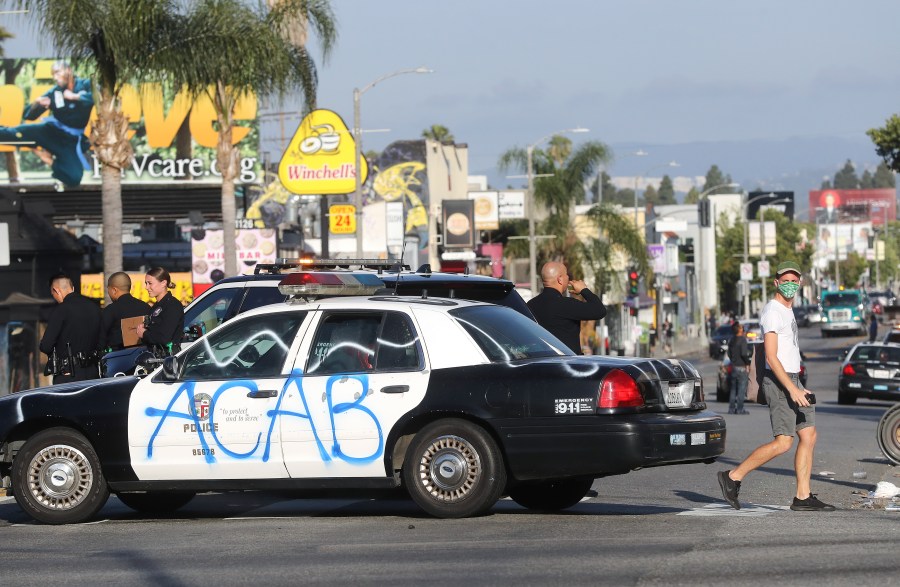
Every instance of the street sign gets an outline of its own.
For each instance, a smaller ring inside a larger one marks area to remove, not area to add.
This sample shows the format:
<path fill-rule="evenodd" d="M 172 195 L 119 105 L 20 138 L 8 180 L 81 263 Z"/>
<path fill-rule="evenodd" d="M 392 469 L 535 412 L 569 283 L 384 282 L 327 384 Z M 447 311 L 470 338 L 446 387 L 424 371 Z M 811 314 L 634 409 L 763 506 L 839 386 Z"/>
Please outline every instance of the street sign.
<path fill-rule="evenodd" d="M 753 267 L 751 263 L 740 263 L 740 279 L 743 281 L 749 281 L 753 279 Z"/>
<path fill-rule="evenodd" d="M 770 273 L 770 265 L 769 261 L 759 261 L 757 264 L 757 268 L 758 276 L 761 278 L 769 277 Z"/>
<path fill-rule="evenodd" d="M 356 231 L 356 206 L 347 204 L 338 204 L 329 206 L 329 230 L 331 234 L 354 234 Z"/>

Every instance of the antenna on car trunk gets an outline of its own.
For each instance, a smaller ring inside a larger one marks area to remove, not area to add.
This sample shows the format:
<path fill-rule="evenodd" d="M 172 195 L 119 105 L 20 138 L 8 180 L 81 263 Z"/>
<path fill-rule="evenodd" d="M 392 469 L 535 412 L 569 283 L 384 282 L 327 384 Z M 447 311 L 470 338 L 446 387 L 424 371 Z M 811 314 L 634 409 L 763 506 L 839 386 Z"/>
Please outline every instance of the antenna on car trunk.
<path fill-rule="evenodd" d="M 392 295 L 397 296 L 402 274 L 404 257 L 405 257 L 405 250 L 407 243 L 407 239 L 404 238 L 403 243 L 401 249 L 401 253 L 398 265 L 397 279 L 395 283 L 394 294 Z"/>

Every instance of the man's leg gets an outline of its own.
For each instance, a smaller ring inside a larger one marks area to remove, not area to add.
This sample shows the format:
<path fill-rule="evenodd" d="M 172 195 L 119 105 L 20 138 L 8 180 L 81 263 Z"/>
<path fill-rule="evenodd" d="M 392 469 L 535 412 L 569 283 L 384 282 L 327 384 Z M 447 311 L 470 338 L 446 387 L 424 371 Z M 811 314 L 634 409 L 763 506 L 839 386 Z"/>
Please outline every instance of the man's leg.
<path fill-rule="evenodd" d="M 806 499 L 810 494 L 811 465 L 812 465 L 814 449 L 817 438 L 816 428 L 813 425 L 802 429 L 797 432 L 799 439 L 794 461 L 797 481 L 797 486 L 796 497 L 799 499 Z"/>
<path fill-rule="evenodd" d="M 737 385 L 736 393 L 735 414 L 743 414 L 747 413 L 744 408 L 744 404 L 749 380 L 749 373 L 745 368 L 741 367 L 736 369 L 734 372 Z"/>
<path fill-rule="evenodd" d="M 736 468 L 730 471 L 730 478 L 735 481 L 740 481 L 749 473 L 765 464 L 774 458 L 783 454 L 791 448 L 793 441 L 792 437 L 783 435 L 779 435 L 774 437 L 773 441 L 760 446 L 756 449 Z M 807 485 L 809 480 L 807 476 Z"/>
<path fill-rule="evenodd" d="M 729 414 L 736 414 L 737 383 L 737 372 L 733 367 L 729 388 Z"/>

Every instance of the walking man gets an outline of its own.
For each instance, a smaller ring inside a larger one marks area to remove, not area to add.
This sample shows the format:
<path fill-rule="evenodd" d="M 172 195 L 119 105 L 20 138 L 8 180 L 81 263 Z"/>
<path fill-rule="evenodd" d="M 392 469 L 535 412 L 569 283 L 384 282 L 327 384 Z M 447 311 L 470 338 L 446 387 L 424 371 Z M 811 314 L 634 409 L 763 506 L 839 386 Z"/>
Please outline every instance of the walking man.
<path fill-rule="evenodd" d="M 598 320 L 605 317 L 606 309 L 599 297 L 590 291 L 582 280 L 570 280 L 565 265 L 558 262 L 548 262 L 542 267 L 541 274 L 544 290 L 526 303 L 534 315 L 537 322 L 555 336 L 577 355 L 582 354 L 580 340 L 581 320 Z M 582 302 L 564 295 L 569 287 L 574 294 L 582 296 L 586 301 Z"/>
<path fill-rule="evenodd" d="M 734 509 L 741 509 L 738 496 L 742 481 L 747 474 L 791 449 L 795 433 L 799 439 L 794 459 L 796 482 L 796 493 L 790 508 L 795 511 L 834 511 L 835 507 L 820 501 L 810 490 L 811 470 L 816 439 L 814 394 L 803 389 L 799 381 L 800 362 L 799 333 L 791 308 L 795 296 L 800 287 L 802 275 L 798 264 L 792 261 L 784 261 L 777 266 L 774 284 L 776 292 L 774 298 L 768 302 L 761 313 L 760 321 L 764 335 L 764 346 L 766 365 L 762 388 L 769 408 L 774 440 L 755 449 L 735 470 L 718 472 L 718 480 L 725 499 Z"/>
<path fill-rule="evenodd" d="M 752 356 L 744 332 L 743 326 L 739 321 L 731 325 L 734 335 L 728 346 L 728 355 L 732 366 L 730 391 L 729 414 L 748 415 L 748 411 L 743 408 L 749 380 L 749 367 Z"/>

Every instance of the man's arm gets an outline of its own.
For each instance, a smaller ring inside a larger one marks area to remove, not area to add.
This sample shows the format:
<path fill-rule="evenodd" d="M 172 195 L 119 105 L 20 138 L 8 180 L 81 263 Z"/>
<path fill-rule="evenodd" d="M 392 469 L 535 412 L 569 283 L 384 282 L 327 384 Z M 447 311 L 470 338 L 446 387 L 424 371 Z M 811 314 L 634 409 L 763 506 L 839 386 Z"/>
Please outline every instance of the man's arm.
<path fill-rule="evenodd" d="M 55 308 L 51 316 L 46 330 L 39 344 L 40 351 L 49 357 L 52 353 L 62 328 L 64 322 L 63 309 L 60 305 Z"/>
<path fill-rule="evenodd" d="M 594 294 L 585 287 L 580 289 L 576 289 L 574 293 L 583 297 L 585 301 L 583 302 L 570 298 L 563 298 L 561 304 L 559 304 L 559 317 L 577 320 L 598 320 L 604 318 L 607 312 L 605 307 L 599 297 Z"/>
<path fill-rule="evenodd" d="M 792 400 L 801 407 L 806 407 L 810 405 L 805 396 L 807 394 L 798 388 L 791 380 L 777 356 L 778 344 L 778 337 L 777 333 L 773 331 L 765 332 L 764 343 L 767 363 L 776 378 L 790 394 Z"/>
<path fill-rule="evenodd" d="M 105 308 L 101 311 L 101 315 L 99 339 L 99 348 L 102 350 L 106 349 L 108 345 L 109 336 L 108 334 L 111 326 L 116 319 L 114 315 L 113 306 L 111 305 Z"/>

